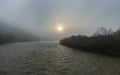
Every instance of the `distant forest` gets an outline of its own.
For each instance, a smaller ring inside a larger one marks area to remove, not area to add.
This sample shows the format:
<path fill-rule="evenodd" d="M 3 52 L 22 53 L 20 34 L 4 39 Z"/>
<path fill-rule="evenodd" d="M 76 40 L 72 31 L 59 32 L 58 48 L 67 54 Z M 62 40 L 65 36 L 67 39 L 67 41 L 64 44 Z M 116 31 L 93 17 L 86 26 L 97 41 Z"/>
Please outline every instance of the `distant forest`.
<path fill-rule="evenodd" d="M 33 41 L 37 40 L 41 40 L 40 39 L 36 37 L 36 36 L 29 33 L 23 30 L 13 27 L 12 26 L 12 25 L 7 24 L 1 21 L 0 22 L 0 45 L 3 44 L 15 42 L 22 42 L 31 41 L 35 40 Z"/>
<path fill-rule="evenodd" d="M 61 40 L 60 39 L 60 44 L 64 45 L 65 46 L 80 50 L 92 52 L 103 54 L 111 55 L 120 56 L 120 29 L 119 29 L 115 31 L 110 30 L 112 29 L 107 30 L 106 28 L 102 27 L 100 28 L 94 33 L 93 34 L 92 36 L 81 35 L 73 36 L 66 38 L 65 38 Z"/>

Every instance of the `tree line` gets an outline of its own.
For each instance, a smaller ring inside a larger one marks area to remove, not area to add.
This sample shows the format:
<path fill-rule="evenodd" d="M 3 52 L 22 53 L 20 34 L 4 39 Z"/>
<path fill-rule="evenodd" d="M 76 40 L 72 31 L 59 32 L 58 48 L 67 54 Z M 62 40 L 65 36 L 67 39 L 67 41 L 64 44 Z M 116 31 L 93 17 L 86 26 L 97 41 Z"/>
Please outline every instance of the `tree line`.
<path fill-rule="evenodd" d="M 60 44 L 62 44 L 62 45 L 77 49 L 85 51 L 93 52 L 98 53 L 111 55 L 120 56 L 120 29 L 116 30 L 118 31 L 113 32 L 111 29 L 107 30 L 106 28 L 102 27 L 98 29 L 92 36 L 80 35 L 75 36 L 71 36 L 67 38 L 62 39 L 61 41 L 60 39 Z"/>
<path fill-rule="evenodd" d="M 12 25 L 4 23 L 4 22 L 0 20 L 0 45 L 3 44 L 15 42 L 20 42 L 33 41 L 39 40 L 39 38 L 36 38 L 38 37 L 25 31 L 18 28 L 12 27 Z"/>

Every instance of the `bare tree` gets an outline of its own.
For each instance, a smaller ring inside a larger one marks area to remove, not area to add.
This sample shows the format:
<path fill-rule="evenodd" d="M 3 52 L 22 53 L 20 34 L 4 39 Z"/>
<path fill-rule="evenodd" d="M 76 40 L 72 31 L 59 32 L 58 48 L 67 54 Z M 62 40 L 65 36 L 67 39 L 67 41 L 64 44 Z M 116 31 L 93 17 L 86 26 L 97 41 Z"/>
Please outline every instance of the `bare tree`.
<path fill-rule="evenodd" d="M 108 32 L 106 28 L 102 27 L 100 28 L 96 29 L 98 30 L 93 34 L 93 36 L 106 35 Z"/>

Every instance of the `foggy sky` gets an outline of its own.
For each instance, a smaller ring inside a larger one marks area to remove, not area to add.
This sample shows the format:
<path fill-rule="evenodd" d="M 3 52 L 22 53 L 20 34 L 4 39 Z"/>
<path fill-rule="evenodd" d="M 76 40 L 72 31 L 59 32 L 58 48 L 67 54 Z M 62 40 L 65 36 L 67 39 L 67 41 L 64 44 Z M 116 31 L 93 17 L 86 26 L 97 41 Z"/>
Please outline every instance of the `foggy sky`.
<path fill-rule="evenodd" d="M 31 33 L 35 34 L 39 36 L 50 37 L 55 38 L 68 36 L 74 34 L 85 34 L 89 35 L 96 31 L 97 28 L 102 26 L 107 28 L 118 29 L 116 28 L 120 27 L 120 0 L 0 0 L 0 19 L 5 21 L 3 22 L 5 22 L 9 23 L 14 26 L 25 30 Z M 66 28 L 64 31 L 64 33 L 60 34 L 53 31 L 54 27 L 57 22 L 63 23 L 64 24 Z"/>

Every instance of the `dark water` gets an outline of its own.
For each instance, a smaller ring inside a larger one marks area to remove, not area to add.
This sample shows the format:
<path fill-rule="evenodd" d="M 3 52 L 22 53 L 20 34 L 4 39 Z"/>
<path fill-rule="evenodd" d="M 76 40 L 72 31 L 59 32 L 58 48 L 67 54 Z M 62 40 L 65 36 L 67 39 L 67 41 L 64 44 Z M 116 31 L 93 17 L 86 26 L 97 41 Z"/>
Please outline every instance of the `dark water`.
<path fill-rule="evenodd" d="M 19 43 L 4 45 L 0 47 L 0 75 L 120 75 L 120 58 L 114 58 L 100 55 L 89 53 L 84 52 L 71 49 L 60 45 L 61 44 L 50 42 L 31 42 L 29 43 Z"/>

